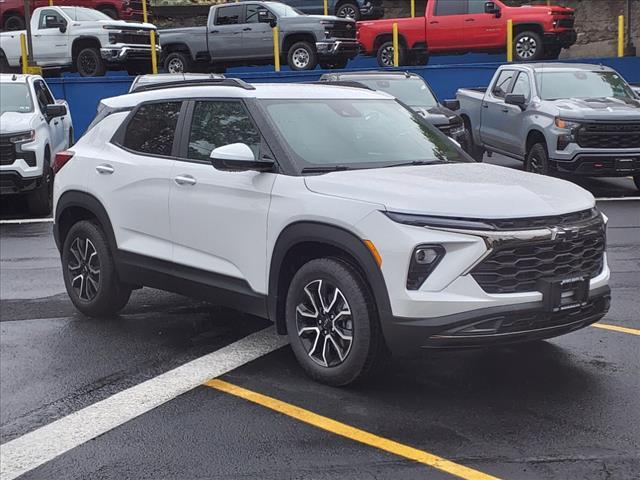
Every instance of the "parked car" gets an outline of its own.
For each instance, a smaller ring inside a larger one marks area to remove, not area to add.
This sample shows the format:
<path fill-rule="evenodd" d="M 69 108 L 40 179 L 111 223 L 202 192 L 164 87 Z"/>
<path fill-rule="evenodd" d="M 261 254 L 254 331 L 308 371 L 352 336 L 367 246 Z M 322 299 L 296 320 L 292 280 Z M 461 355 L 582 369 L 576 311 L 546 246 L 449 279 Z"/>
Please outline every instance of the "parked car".
<path fill-rule="evenodd" d="M 462 146 L 466 146 L 466 131 L 461 117 L 448 107 L 440 103 L 437 97 L 426 81 L 419 75 L 407 72 L 387 71 L 359 71 L 355 72 L 344 72 L 326 73 L 321 76 L 320 81 L 338 83 L 348 81 L 357 82 L 371 89 L 385 92 L 395 97 L 441 131 L 455 140 Z M 445 102 L 458 110 L 459 104 L 456 99 L 455 103 Z"/>
<path fill-rule="evenodd" d="M 633 176 L 636 184 L 640 189 L 640 102 L 624 79 L 613 69 L 599 65 L 550 63 L 540 64 L 503 65 L 496 72 L 488 89 L 460 89 L 457 94 L 461 107 L 460 114 L 464 118 L 476 157 L 481 157 L 484 150 L 503 154 L 523 161 L 527 171 L 543 174 L 564 173 L 588 176 Z"/>
<path fill-rule="evenodd" d="M 308 16 L 291 7 L 278 2 L 253 2 L 211 6 L 207 26 L 161 30 L 161 45 L 165 53 L 164 66 L 169 73 L 173 73 L 214 68 L 223 69 L 227 66 L 265 64 L 273 63 L 273 40 L 272 27 L 278 25 L 280 34 L 280 51 L 283 61 L 294 70 L 313 70 L 318 63 L 324 68 L 343 68 L 358 52 L 358 44 L 355 38 L 356 28 L 353 20 L 329 16 Z"/>
<path fill-rule="evenodd" d="M 101 12 L 114 19 L 133 20 L 138 20 L 142 18 L 142 11 L 141 0 L 55 0 L 54 6 L 72 6 L 92 8 Z M 0 28 L 9 31 L 25 29 L 24 0 L 2 0 L 0 3 Z M 49 0 L 30 0 L 31 10 L 50 5 Z"/>
<path fill-rule="evenodd" d="M 168 84 L 172 84 L 176 82 L 181 82 L 181 84 L 185 84 L 189 82 L 196 83 L 200 83 L 214 79 L 225 79 L 224 75 L 211 73 L 186 73 L 176 74 L 165 73 L 161 74 L 150 74 L 140 75 L 136 77 L 130 86 L 129 93 L 133 93 L 142 90 L 159 87 Z"/>
<path fill-rule="evenodd" d="M 514 30 L 514 58 L 519 61 L 546 59 L 557 59 L 563 48 L 568 48 L 576 42 L 577 34 L 574 28 L 574 10 L 562 6 L 530 5 L 512 7 L 506 6 L 502 1 L 466 0 L 462 1 L 442 0 L 427 1 L 424 17 L 358 22 L 358 37 L 364 54 L 377 57 L 379 65 L 386 67 L 393 66 L 392 25 L 397 22 L 399 31 L 399 59 L 401 65 L 426 64 L 430 55 L 475 52 L 497 52 L 506 50 L 507 20 L 513 20 Z"/>
<path fill-rule="evenodd" d="M 237 79 L 217 79 L 204 86 L 173 86 L 103 100 L 110 110 L 71 150 L 56 155 L 54 236 L 60 250 L 66 289 L 74 305 L 87 316 L 111 315 L 125 306 L 133 288 L 145 285 L 202 298 L 273 320 L 279 333 L 288 335 L 297 360 L 313 378 L 334 385 L 345 385 L 373 372 L 388 350 L 405 353 L 421 348 L 466 347 L 531 341 L 571 332 L 601 319 L 610 306 L 609 272 L 605 252 L 605 218 L 596 210 L 594 196 L 572 183 L 493 165 L 469 162 L 467 155 L 387 94 L 362 88 L 301 84 L 247 84 Z"/>
<path fill-rule="evenodd" d="M 77 71 L 82 76 L 92 77 L 105 75 L 106 70 L 120 70 L 125 69 L 131 74 L 147 73 L 151 67 L 150 31 L 155 30 L 155 26 L 147 23 L 135 23 L 115 20 L 96 10 L 79 7 L 44 7 L 34 10 L 31 22 L 33 48 L 35 62 L 42 67 Z M 0 70 L 18 69 L 21 64 L 20 35 L 22 31 L 0 33 Z M 161 48 L 156 45 L 158 56 Z"/>
<path fill-rule="evenodd" d="M 73 144 L 73 126 L 67 103 L 62 100 L 55 100 L 46 84 L 40 76 L 32 75 L 12 75 L 0 74 L 0 196 L 26 194 L 30 213 L 37 215 L 45 215 L 51 212 L 53 179 L 52 160 L 57 153 L 66 149 Z"/>
<path fill-rule="evenodd" d="M 328 13 L 342 18 L 350 18 L 356 21 L 363 19 L 373 19 L 382 18 L 384 14 L 383 0 L 327 0 L 327 7 Z M 324 0 L 280 0 L 280 2 L 295 8 L 305 14 L 310 15 L 320 15 L 324 14 Z"/>

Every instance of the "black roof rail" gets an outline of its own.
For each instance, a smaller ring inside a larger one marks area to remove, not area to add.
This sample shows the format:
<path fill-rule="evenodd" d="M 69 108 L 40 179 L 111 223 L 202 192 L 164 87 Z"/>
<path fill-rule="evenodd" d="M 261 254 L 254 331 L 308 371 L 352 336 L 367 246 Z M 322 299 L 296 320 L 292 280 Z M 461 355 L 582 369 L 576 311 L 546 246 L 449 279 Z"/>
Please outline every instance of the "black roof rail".
<path fill-rule="evenodd" d="M 372 91 L 376 91 L 363 83 L 357 81 L 341 80 L 324 80 L 326 81 L 321 81 L 305 82 L 308 84 L 330 86 L 338 86 L 358 88 L 371 90 Z"/>
<path fill-rule="evenodd" d="M 204 79 L 187 79 L 165 82 L 151 83 L 147 85 L 141 85 L 135 89 L 135 93 L 146 91 L 158 90 L 172 88 L 176 88 L 194 86 L 228 86 L 240 88 L 247 90 L 255 90 L 254 86 L 240 79 L 234 78 L 208 78 Z"/>

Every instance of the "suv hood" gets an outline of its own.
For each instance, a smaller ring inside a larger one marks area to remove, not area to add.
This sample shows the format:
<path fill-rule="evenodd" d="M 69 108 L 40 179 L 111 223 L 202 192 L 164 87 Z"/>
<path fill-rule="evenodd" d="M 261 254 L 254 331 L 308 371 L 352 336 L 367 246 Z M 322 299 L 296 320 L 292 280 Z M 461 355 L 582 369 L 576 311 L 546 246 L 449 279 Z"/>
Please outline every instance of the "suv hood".
<path fill-rule="evenodd" d="M 452 164 L 371 169 L 336 172 L 304 178 L 307 188 L 316 193 L 346 198 L 384 206 L 387 210 L 402 213 L 425 214 L 441 216 L 493 219 L 498 218 L 515 218 L 547 216 L 574 212 L 593 208 L 596 200 L 590 193 L 574 184 L 562 180 L 487 164 L 461 163 Z"/>
<path fill-rule="evenodd" d="M 27 131 L 32 129 L 32 120 L 34 117 L 34 112 L 27 112 L 23 113 L 17 112 L 5 112 L 0 115 L 0 134 L 9 134 Z"/>
<path fill-rule="evenodd" d="M 559 115 L 568 119 L 585 120 L 640 120 L 640 100 L 624 100 L 609 97 L 605 98 L 581 99 L 565 99 L 557 100 L 550 102 L 559 110 Z"/>

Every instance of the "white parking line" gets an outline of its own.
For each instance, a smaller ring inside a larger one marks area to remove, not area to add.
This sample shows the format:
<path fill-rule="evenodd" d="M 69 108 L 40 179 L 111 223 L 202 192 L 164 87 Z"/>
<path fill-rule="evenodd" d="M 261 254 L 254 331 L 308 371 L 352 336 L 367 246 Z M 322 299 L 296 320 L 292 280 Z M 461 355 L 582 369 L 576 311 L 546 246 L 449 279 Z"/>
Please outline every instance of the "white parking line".
<path fill-rule="evenodd" d="M 125 423 L 202 384 L 212 378 L 217 377 L 284 346 L 287 342 L 285 337 L 277 335 L 273 327 L 269 327 L 222 348 L 110 397 L 6 443 L 0 446 L 0 480 L 11 480 L 51 460 L 60 455 Z"/>
<path fill-rule="evenodd" d="M 53 218 L 34 218 L 32 219 L 12 219 L 0 220 L 0 224 L 21 224 L 42 223 L 51 223 L 54 221 Z"/>

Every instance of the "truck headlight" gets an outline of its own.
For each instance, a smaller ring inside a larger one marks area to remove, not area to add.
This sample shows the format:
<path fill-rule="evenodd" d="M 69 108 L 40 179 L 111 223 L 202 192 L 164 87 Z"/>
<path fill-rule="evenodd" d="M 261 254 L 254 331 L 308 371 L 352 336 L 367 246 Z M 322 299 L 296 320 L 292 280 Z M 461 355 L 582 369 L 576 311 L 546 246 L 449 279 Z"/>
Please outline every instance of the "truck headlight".
<path fill-rule="evenodd" d="M 418 290 L 441 261 L 445 254 L 445 250 L 443 246 L 439 245 L 420 245 L 414 249 L 411 259 L 406 284 L 408 290 Z"/>
<path fill-rule="evenodd" d="M 571 130 L 577 128 L 579 128 L 581 124 L 570 120 L 566 120 L 556 116 L 555 121 L 555 126 L 558 128 L 562 129 Z"/>
<path fill-rule="evenodd" d="M 557 117 L 555 120 L 555 126 L 561 130 L 565 130 L 568 132 L 558 136 L 557 145 L 557 150 L 561 151 L 562 150 L 566 149 L 569 144 L 577 142 L 577 132 L 581 125 L 580 123 L 564 119 Z"/>
<path fill-rule="evenodd" d="M 35 130 L 31 130 L 26 132 L 20 133 L 10 137 L 9 141 L 13 143 L 23 143 L 30 142 L 35 140 Z"/>

